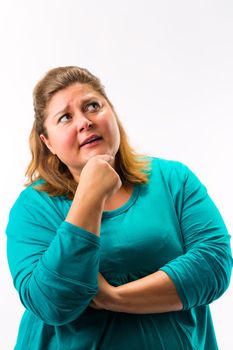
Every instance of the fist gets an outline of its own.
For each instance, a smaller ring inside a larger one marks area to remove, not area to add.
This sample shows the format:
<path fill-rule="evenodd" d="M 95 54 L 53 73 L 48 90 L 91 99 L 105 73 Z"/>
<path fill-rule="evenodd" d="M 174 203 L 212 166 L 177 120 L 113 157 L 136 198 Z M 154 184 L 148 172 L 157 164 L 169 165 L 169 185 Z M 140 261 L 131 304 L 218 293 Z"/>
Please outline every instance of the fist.
<path fill-rule="evenodd" d="M 80 175 L 78 188 L 83 191 L 87 193 L 92 193 L 95 198 L 105 199 L 105 200 L 112 196 L 113 194 L 119 190 L 122 184 L 119 176 L 113 167 L 114 162 L 114 158 L 106 153 L 102 155 L 97 155 L 89 159 L 85 166 L 84 166 Z"/>

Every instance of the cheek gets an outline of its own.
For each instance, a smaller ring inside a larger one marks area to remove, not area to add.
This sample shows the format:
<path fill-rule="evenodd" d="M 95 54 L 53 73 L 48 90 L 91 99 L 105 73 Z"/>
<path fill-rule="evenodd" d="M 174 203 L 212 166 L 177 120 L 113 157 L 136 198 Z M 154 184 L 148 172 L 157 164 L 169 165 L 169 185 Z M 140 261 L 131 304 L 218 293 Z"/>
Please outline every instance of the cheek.
<path fill-rule="evenodd" d="M 103 121 L 102 122 L 102 127 L 105 131 L 110 137 L 111 138 L 118 138 L 119 132 L 119 130 L 117 122 L 113 116 L 111 119 L 107 118 Z"/>
<path fill-rule="evenodd" d="M 58 133 L 51 135 L 51 143 L 56 151 L 57 152 L 63 152 L 70 149 L 75 143 L 76 139 L 75 134 L 74 136 L 70 130 L 66 130 L 59 133 Z"/>
<path fill-rule="evenodd" d="M 109 125 L 109 129 L 112 139 L 116 141 L 114 142 L 118 144 L 120 143 L 120 137 L 119 128 L 117 123 L 116 120 L 113 120 L 110 126 Z"/>

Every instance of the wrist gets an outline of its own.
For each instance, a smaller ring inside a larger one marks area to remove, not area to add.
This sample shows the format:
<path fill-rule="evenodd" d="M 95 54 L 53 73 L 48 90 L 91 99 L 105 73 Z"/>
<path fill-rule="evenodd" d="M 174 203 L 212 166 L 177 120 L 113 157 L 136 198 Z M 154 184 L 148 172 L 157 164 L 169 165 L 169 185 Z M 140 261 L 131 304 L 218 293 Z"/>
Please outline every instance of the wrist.
<path fill-rule="evenodd" d="M 100 234 L 100 227 L 101 223 L 102 213 L 104 209 L 104 205 L 105 201 L 103 199 L 101 200 L 95 197 L 90 193 L 85 194 L 81 191 L 77 190 L 71 206 L 67 216 L 65 220 L 88 231 L 98 235 Z"/>
<path fill-rule="evenodd" d="M 89 190 L 84 191 L 84 190 L 77 188 L 73 201 L 76 205 L 81 205 L 96 211 L 99 210 L 103 210 L 105 202 L 105 197 L 100 195 L 100 194 L 92 190 L 91 191 Z"/>
<path fill-rule="evenodd" d="M 118 287 L 111 286 L 111 290 L 104 302 L 104 308 L 107 310 L 111 311 L 120 312 L 121 303 L 121 299 L 120 294 L 118 291 Z"/>

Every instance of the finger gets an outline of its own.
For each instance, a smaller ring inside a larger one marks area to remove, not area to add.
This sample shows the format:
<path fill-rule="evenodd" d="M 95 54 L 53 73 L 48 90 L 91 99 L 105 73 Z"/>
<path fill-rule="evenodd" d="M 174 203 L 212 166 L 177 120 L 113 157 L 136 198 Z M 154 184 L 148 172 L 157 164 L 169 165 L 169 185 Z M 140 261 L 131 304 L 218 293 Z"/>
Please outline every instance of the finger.
<path fill-rule="evenodd" d="M 92 302 L 88 305 L 91 307 L 95 309 L 100 309 L 102 308 L 98 306 L 93 302 Z"/>
<path fill-rule="evenodd" d="M 112 155 L 108 154 L 102 154 L 94 156 L 99 159 L 103 160 L 109 163 L 111 163 L 114 159 L 114 157 Z"/>

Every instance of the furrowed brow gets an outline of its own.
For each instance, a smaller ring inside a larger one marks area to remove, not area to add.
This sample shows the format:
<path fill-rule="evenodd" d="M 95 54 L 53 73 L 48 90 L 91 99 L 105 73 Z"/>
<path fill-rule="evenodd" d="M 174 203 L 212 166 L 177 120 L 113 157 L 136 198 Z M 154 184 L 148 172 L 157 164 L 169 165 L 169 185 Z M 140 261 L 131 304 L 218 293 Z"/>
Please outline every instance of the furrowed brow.
<path fill-rule="evenodd" d="M 83 98 L 80 102 L 81 106 L 82 109 L 83 107 L 83 106 L 92 101 L 98 99 L 96 100 L 100 100 L 100 97 L 95 95 L 91 95 L 91 96 Z M 66 106 L 61 110 L 55 113 L 52 117 L 52 118 L 56 118 L 59 115 L 61 115 L 68 112 L 66 111 L 69 109 L 69 105 Z"/>

